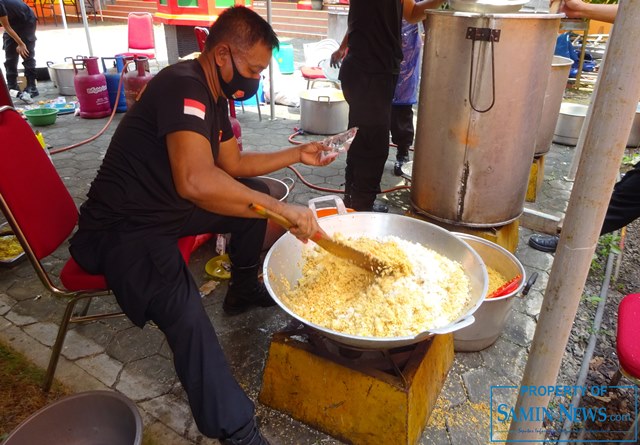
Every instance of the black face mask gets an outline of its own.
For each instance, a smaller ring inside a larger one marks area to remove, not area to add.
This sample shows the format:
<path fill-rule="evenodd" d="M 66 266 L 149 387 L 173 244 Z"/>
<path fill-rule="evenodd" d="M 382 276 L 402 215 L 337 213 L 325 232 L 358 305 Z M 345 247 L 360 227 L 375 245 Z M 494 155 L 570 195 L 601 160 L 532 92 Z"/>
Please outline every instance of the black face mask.
<path fill-rule="evenodd" d="M 248 99 L 255 95 L 259 87 L 260 79 L 248 78 L 241 75 L 236 66 L 230 50 L 229 49 L 233 70 L 233 76 L 230 82 L 225 82 L 220 71 L 220 67 L 216 64 L 217 73 L 219 78 L 222 90 L 229 101 L 232 99 L 239 101 L 243 101 Z"/>

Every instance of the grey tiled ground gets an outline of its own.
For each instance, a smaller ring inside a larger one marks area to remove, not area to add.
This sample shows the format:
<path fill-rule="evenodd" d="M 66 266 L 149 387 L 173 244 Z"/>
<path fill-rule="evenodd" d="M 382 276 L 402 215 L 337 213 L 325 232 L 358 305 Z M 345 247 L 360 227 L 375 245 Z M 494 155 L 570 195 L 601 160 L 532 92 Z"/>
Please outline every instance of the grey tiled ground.
<path fill-rule="evenodd" d="M 121 392 L 136 402 L 143 416 L 147 433 L 156 437 L 159 443 L 173 444 L 218 443 L 201 436 L 195 427 L 171 362 L 171 354 L 161 333 L 151 325 L 139 330 L 124 319 L 112 319 L 72 328 L 66 342 L 56 376 L 76 391 L 107 388 Z M 519 384 L 553 256 L 529 249 L 525 243 L 531 231 L 521 228 L 517 255 L 529 272 L 536 271 L 541 275 L 529 296 L 516 302 L 503 335 L 493 346 L 481 352 L 456 354 L 455 362 L 438 403 L 438 410 L 446 419 L 442 424 L 432 420 L 422 437 L 420 444 L 458 444 L 487 443 L 489 438 L 489 421 L 480 408 L 489 404 L 488 393 L 490 384 Z M 46 366 L 54 336 L 65 302 L 45 293 L 26 261 L 10 269 L 0 269 L 0 340 L 13 346 L 40 366 Z M 271 334 L 287 326 L 289 318 L 277 308 L 258 309 L 234 318 L 226 318 L 221 312 L 221 298 L 225 290 L 224 283 L 203 300 L 236 376 L 252 399 L 256 401 Z M 277 119 L 269 120 L 269 106 L 262 106 L 263 120 L 259 121 L 254 107 L 247 107 L 245 114 L 238 109 L 245 150 L 269 151 L 289 146 L 288 138 L 299 124 L 299 110 L 277 105 Z M 105 134 L 89 144 L 54 156 L 53 161 L 78 205 L 82 202 L 104 154 L 110 137 L 121 117 L 117 115 Z M 569 168 L 572 148 L 554 145 L 546 160 L 546 181 L 540 197 L 531 207 L 559 215 L 564 211 L 570 185 L 562 179 Z M 266 433 L 277 444 L 336 444 L 341 443 L 284 415 L 259 404 L 257 410 Z M 106 123 L 107 119 L 90 120 L 68 115 L 60 116 L 54 126 L 41 128 L 47 142 L 56 149 L 95 135 Z M 331 168 L 318 169 L 298 167 L 306 179 L 323 188 L 341 189 L 345 162 L 340 158 Z M 209 243 L 200 248 L 192 258 L 190 268 L 198 283 L 205 283 L 204 263 L 214 255 L 213 245 Z M 303 204 L 322 193 L 306 186 L 298 179 L 288 201 Z M 401 213 L 408 208 L 408 191 L 402 190 L 384 197 L 391 203 L 393 212 Z M 383 189 L 404 185 L 404 180 L 392 175 L 393 151 L 385 168 Z M 56 273 L 69 255 L 64 246 L 45 261 L 46 266 Z M 40 83 L 43 98 L 54 98 L 58 94 L 50 83 Z M 275 172 L 274 177 L 296 177 L 290 169 Z M 113 302 L 96 303 L 98 309 L 116 307 Z M 294 41 L 298 63 L 300 59 L 301 41 Z"/>

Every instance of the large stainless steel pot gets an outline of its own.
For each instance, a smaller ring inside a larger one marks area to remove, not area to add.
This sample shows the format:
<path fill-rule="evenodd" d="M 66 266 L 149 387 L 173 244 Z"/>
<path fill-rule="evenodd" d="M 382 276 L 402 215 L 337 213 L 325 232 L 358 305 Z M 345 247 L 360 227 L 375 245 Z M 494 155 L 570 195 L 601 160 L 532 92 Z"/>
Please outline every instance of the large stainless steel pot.
<path fill-rule="evenodd" d="M 300 117 L 302 130 L 309 133 L 330 135 L 339 133 L 347 130 L 349 107 L 341 90 L 334 88 L 319 88 L 305 90 L 300 93 Z"/>
<path fill-rule="evenodd" d="M 471 227 L 492 227 L 507 224 L 518 218 L 522 213 L 534 149 L 535 136 L 541 117 L 541 112 L 561 14 L 484 14 L 429 10 L 427 14 L 425 40 L 411 189 L 411 202 L 417 211 L 439 221 Z"/>
<path fill-rule="evenodd" d="M 269 292 L 280 307 L 294 318 L 340 343 L 361 348 L 376 349 L 385 349 L 417 343 L 435 334 L 442 334 L 455 331 L 473 323 L 473 314 L 483 301 L 487 292 L 488 281 L 486 269 L 480 256 L 467 244 L 446 230 L 430 223 L 400 215 L 363 212 L 355 212 L 342 215 L 329 216 L 321 219 L 321 227 L 330 235 L 338 232 L 346 236 L 364 234 L 374 237 L 393 235 L 410 241 L 419 243 L 461 264 L 470 280 L 471 290 L 471 298 L 461 317 L 448 325 L 420 333 L 413 337 L 396 337 L 388 338 L 364 337 L 341 333 L 310 322 L 299 316 L 282 302 L 279 296 L 284 295 L 286 287 L 285 280 L 294 286 L 301 275 L 303 251 L 315 247 L 310 243 L 304 244 L 288 233 L 281 237 L 270 249 L 264 261 L 264 281 Z"/>
<path fill-rule="evenodd" d="M 564 93 L 567 83 L 570 69 L 573 63 L 572 59 L 554 55 L 548 79 L 543 105 L 540 122 L 536 136 L 535 145 L 535 156 L 540 156 L 547 153 L 550 149 Z"/>
<path fill-rule="evenodd" d="M 74 80 L 75 73 L 74 72 L 73 62 L 67 62 L 67 59 L 73 59 L 70 57 L 65 58 L 65 63 L 59 63 L 55 64 L 50 61 L 46 62 L 50 73 L 50 76 L 54 83 L 58 88 L 60 94 L 72 96 L 76 95 Z"/>
<path fill-rule="evenodd" d="M 563 102 L 561 105 L 559 114 L 554 132 L 553 142 L 564 145 L 573 146 L 577 145 L 583 124 L 584 124 L 589 107 L 583 104 Z"/>

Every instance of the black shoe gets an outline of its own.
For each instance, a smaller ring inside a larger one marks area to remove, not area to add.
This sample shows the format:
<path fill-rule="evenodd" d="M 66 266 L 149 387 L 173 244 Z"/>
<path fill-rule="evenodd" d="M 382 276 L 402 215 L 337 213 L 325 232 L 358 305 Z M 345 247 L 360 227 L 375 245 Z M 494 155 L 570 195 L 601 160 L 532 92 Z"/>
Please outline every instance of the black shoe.
<path fill-rule="evenodd" d="M 30 85 L 25 88 L 24 92 L 27 92 L 31 97 L 35 97 L 39 96 L 39 93 L 37 87 L 33 85 Z"/>
<path fill-rule="evenodd" d="M 264 284 L 258 280 L 258 266 L 242 268 L 232 268 L 231 277 L 228 290 L 223 303 L 223 309 L 226 314 L 231 316 L 240 314 L 255 306 L 264 307 L 274 306 L 276 303 L 269 294 Z"/>
<path fill-rule="evenodd" d="M 551 253 L 555 252 L 558 244 L 559 239 L 559 235 L 547 235 L 533 234 L 529 239 L 528 244 L 533 248 L 540 251 L 544 252 Z"/>
<path fill-rule="evenodd" d="M 371 209 L 372 212 L 383 213 L 388 213 L 389 209 L 387 204 L 381 202 L 375 201 Z"/>
<path fill-rule="evenodd" d="M 409 157 L 407 156 L 398 156 L 394 165 L 394 175 L 397 176 L 402 176 L 403 174 L 402 167 L 405 163 L 409 162 Z"/>
<path fill-rule="evenodd" d="M 249 423 L 234 433 L 229 438 L 222 440 L 222 445 L 271 445 L 264 437 L 259 430 L 254 419 L 252 419 Z"/>

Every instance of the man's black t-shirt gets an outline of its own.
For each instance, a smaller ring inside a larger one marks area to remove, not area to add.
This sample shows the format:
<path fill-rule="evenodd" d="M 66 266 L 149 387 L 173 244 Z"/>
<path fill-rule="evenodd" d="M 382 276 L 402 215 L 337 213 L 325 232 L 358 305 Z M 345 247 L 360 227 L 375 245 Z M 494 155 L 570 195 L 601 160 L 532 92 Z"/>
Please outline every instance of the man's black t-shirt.
<path fill-rule="evenodd" d="M 12 28 L 19 29 L 26 25 L 35 23 L 36 19 L 35 15 L 30 7 L 22 0 L 0 0 L 0 17 L 7 16 L 9 22 Z"/>
<path fill-rule="evenodd" d="M 346 57 L 353 58 L 355 63 L 364 71 L 370 73 L 387 73 L 398 74 L 403 56 L 401 42 L 402 3 L 398 0 L 351 0 L 348 18 L 349 33 L 348 38 L 348 46 L 349 50 Z"/>
<path fill-rule="evenodd" d="M 79 225 L 82 230 L 129 232 L 150 231 L 154 233 L 175 234 L 194 208 L 194 204 L 180 197 L 174 187 L 166 142 L 167 134 L 178 131 L 195 131 L 210 140 L 213 157 L 217 159 L 220 142 L 228 140 L 234 136 L 228 116 L 227 99 L 221 98 L 216 102 L 210 91 L 203 70 L 197 60 L 178 63 L 165 68 L 148 83 L 138 102 L 128 110 L 114 134 L 102 164 L 88 194 L 88 200 L 82 205 Z"/>

